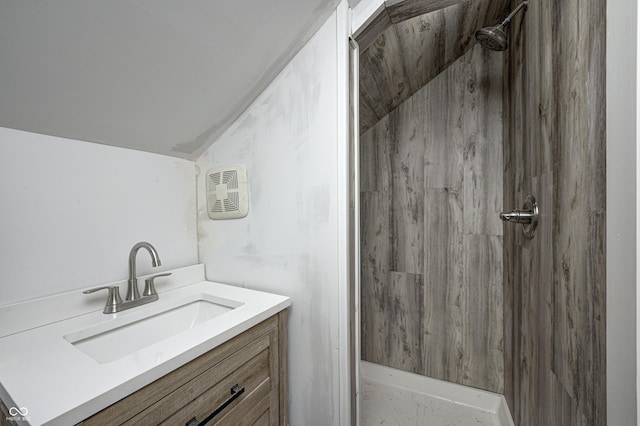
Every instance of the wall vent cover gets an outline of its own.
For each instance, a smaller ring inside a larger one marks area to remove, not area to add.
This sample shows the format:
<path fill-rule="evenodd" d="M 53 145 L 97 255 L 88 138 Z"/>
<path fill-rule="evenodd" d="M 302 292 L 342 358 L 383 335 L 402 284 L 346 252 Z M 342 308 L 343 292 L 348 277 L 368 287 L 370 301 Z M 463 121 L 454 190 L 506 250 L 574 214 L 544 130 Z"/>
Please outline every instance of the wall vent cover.
<path fill-rule="evenodd" d="M 241 164 L 232 164 L 209 169 L 206 174 L 206 186 L 207 208 L 209 218 L 213 220 L 224 219 L 232 219 L 245 217 L 248 213 L 248 205 L 247 176 L 246 167 Z"/>

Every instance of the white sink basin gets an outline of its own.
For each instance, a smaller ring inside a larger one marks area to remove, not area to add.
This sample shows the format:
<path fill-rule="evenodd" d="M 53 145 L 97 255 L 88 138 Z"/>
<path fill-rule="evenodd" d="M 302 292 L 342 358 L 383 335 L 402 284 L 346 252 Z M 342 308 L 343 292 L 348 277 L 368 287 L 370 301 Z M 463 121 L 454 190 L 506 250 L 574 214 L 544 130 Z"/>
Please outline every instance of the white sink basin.
<path fill-rule="evenodd" d="M 78 331 L 64 336 L 64 338 L 78 349 L 100 363 L 109 363 L 192 328 L 199 326 L 242 305 L 242 303 L 228 300 L 208 300 L 201 298 L 140 319 L 111 323 L 106 331 L 104 325 L 96 326 Z"/>

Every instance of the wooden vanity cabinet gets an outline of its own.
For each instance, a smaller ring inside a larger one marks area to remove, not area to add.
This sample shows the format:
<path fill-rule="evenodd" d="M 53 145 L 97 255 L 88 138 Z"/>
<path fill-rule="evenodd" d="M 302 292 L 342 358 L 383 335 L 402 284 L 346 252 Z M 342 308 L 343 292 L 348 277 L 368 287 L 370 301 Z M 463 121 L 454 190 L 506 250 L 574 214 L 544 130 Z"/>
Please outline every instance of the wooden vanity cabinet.
<path fill-rule="evenodd" d="M 79 424 L 84 426 L 95 425 L 196 425 L 227 401 L 231 399 L 206 425 L 287 425 L 287 324 L 286 311 L 282 311 L 261 323 L 99 412 Z"/>

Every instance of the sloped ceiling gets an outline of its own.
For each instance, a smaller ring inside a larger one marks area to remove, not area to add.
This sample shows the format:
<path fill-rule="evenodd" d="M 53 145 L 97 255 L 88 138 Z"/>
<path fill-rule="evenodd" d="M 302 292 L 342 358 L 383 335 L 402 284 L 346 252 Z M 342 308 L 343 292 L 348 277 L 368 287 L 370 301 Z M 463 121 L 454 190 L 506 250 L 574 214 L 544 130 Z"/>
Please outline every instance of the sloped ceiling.
<path fill-rule="evenodd" d="M 339 0 L 193 0 L 186 2 L 179 0 L 0 0 L 0 126 L 193 159 L 205 150 L 270 82 L 334 10 Z"/>
<path fill-rule="evenodd" d="M 476 44 L 475 30 L 501 22 L 508 13 L 509 0 L 409 0 L 401 2 L 388 0 L 386 11 L 356 38 L 361 46 L 359 92 L 360 133 L 365 132 L 420 89 Z M 504 53 L 495 52 L 496 60 L 503 60 Z"/>

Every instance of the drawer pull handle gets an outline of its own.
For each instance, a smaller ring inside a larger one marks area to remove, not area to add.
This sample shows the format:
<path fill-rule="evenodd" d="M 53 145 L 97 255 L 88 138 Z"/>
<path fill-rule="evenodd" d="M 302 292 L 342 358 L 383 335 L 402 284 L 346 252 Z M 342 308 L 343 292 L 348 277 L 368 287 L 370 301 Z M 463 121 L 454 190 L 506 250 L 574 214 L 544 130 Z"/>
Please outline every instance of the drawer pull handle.
<path fill-rule="evenodd" d="M 200 422 L 194 417 L 187 422 L 185 426 L 203 426 L 213 419 L 213 418 L 223 410 L 242 394 L 245 390 L 244 387 L 241 387 L 237 384 L 231 388 L 231 396 L 223 402 L 215 409 L 204 419 Z"/>

